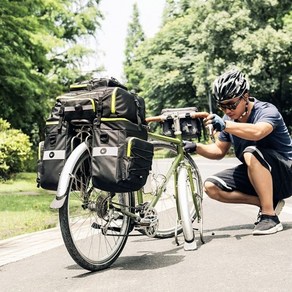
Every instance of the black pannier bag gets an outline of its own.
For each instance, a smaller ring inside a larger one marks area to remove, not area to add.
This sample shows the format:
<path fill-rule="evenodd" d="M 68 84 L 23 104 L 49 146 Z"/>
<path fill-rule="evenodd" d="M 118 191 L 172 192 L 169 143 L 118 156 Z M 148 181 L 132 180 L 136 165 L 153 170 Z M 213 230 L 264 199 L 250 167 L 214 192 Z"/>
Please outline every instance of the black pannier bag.
<path fill-rule="evenodd" d="M 38 172 L 37 179 L 38 187 L 49 190 L 57 190 L 60 175 L 63 168 L 66 160 L 74 147 L 79 143 L 77 138 L 72 139 L 75 135 L 74 128 L 66 122 L 62 122 L 58 117 L 54 116 L 47 119 L 46 123 L 45 134 L 45 140 L 39 143 L 38 164 Z"/>
<path fill-rule="evenodd" d="M 153 152 L 153 147 L 152 143 L 147 142 L 147 131 L 145 126 L 135 124 L 123 118 L 102 118 L 100 125 L 95 126 L 93 141 L 92 160 L 92 173 L 93 185 L 101 190 L 113 192 L 129 192 L 138 190 L 145 185 L 152 164 Z"/>
<path fill-rule="evenodd" d="M 67 159 L 71 153 L 80 142 L 80 140 L 76 134 L 80 132 L 82 125 L 87 125 L 94 126 L 95 130 L 93 135 L 97 141 L 97 135 L 101 135 L 98 144 L 104 137 L 105 128 L 110 133 L 116 133 L 116 139 L 110 138 L 111 148 L 117 143 L 119 148 L 127 137 L 137 137 L 143 140 L 147 140 L 147 134 L 145 118 L 145 105 L 144 100 L 132 93 L 128 92 L 126 87 L 121 84 L 114 78 L 100 78 L 71 85 L 71 92 L 58 97 L 55 105 L 52 110 L 51 116 L 47 120 L 45 132 L 45 141 L 39 145 L 38 175 L 37 180 L 39 186 L 45 189 L 53 190 L 57 190 L 59 177 Z M 137 180 L 142 185 L 144 178 L 144 174 Z M 103 174 L 103 167 L 99 164 L 98 166 Z M 131 179 L 135 177 L 131 173 Z M 133 167 L 130 167 L 132 173 Z"/>
<path fill-rule="evenodd" d="M 92 122 L 96 116 L 99 117 L 105 117 L 112 118 L 116 117 L 121 118 L 125 118 L 135 123 L 145 123 L 145 104 L 144 99 L 131 92 L 127 91 L 125 86 L 121 85 L 119 82 L 112 78 L 112 79 L 101 78 L 75 84 L 70 86 L 70 92 L 60 96 L 57 99 L 57 103 L 60 108 L 60 115 L 64 117 L 64 120 L 69 121 L 83 119 Z"/>
<path fill-rule="evenodd" d="M 201 136 L 201 132 L 202 128 L 200 119 L 193 119 L 189 116 L 191 112 L 196 112 L 198 111 L 196 107 L 190 107 L 186 108 L 171 108 L 163 109 L 161 113 L 162 114 L 167 116 L 168 115 L 167 119 L 162 123 L 163 134 L 170 137 L 175 137 L 174 130 L 173 119 L 171 115 L 173 114 L 177 114 L 181 115 L 181 114 L 185 117 L 181 118 L 180 117 L 180 122 L 182 134 L 183 139 L 187 140 L 195 138 L 200 138 Z"/>

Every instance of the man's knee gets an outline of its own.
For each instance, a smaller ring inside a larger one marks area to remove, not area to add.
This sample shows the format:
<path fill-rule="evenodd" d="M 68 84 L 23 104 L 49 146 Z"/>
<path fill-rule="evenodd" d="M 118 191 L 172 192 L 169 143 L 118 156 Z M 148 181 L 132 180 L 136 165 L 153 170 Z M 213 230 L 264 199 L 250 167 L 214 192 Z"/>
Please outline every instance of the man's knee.
<path fill-rule="evenodd" d="M 254 155 L 250 152 L 245 152 L 243 155 L 244 160 L 246 165 L 248 166 L 246 167 L 253 167 L 251 166 L 256 165 L 254 164 L 259 162 L 258 161 Z"/>
<path fill-rule="evenodd" d="M 219 193 L 220 189 L 213 183 L 209 181 L 205 181 L 204 184 L 204 190 L 207 195 L 211 198 L 217 200 L 219 199 Z"/>

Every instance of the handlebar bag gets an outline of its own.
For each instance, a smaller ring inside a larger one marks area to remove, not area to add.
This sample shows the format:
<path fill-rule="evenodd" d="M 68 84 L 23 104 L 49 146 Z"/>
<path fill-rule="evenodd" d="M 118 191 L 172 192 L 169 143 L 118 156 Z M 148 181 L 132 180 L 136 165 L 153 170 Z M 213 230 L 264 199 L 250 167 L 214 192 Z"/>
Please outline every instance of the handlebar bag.
<path fill-rule="evenodd" d="M 183 116 L 180 120 L 180 126 L 182 134 L 182 139 L 187 140 L 194 138 L 200 138 L 201 136 L 201 130 L 202 128 L 200 119 L 193 119 L 189 116 L 191 112 L 196 112 L 198 111 L 196 107 L 189 107 L 187 108 L 171 108 L 163 109 L 161 113 L 162 114 L 167 116 L 166 120 L 162 122 L 162 130 L 164 135 L 171 137 L 175 137 L 174 130 L 173 117 L 171 117 L 175 114 L 183 115 Z"/>
<path fill-rule="evenodd" d="M 128 192 L 137 191 L 145 185 L 152 164 L 153 152 L 153 147 L 152 143 L 147 142 L 147 129 L 139 126 L 123 118 L 116 119 L 112 118 L 106 118 L 101 120 L 101 124 L 94 129 L 92 157 L 92 178 L 94 186 L 102 190 L 112 192 Z"/>

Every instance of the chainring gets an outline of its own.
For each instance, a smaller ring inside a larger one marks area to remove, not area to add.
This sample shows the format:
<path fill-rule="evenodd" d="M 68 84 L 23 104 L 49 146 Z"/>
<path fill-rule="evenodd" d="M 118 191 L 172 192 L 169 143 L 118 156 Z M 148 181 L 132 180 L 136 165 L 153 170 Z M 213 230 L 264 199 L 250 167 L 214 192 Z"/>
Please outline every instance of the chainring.
<path fill-rule="evenodd" d="M 143 227 L 144 230 L 146 235 L 149 237 L 155 237 L 156 234 L 158 229 L 158 223 L 159 223 L 158 219 L 158 215 L 157 211 L 153 208 L 152 207 L 148 207 L 145 212 L 144 216 L 144 220 L 145 219 L 150 221 L 150 225 L 148 226 Z"/>

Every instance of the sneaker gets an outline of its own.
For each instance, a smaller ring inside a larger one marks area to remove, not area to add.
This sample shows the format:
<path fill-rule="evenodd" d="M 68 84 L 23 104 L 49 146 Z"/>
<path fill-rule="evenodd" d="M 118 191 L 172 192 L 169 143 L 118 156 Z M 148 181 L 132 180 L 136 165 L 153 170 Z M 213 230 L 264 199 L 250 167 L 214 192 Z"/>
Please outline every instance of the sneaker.
<path fill-rule="evenodd" d="M 261 209 L 261 207 L 258 212 L 256 222 L 253 224 L 256 225 L 260 222 L 262 214 Z"/>
<path fill-rule="evenodd" d="M 262 214 L 258 223 L 254 228 L 253 233 L 253 235 L 263 235 L 272 234 L 277 232 L 283 230 L 283 227 L 277 215 L 272 216 L 270 215 Z"/>
<path fill-rule="evenodd" d="M 275 209 L 275 213 L 278 217 L 279 216 L 285 204 L 285 201 L 284 200 L 280 200 L 276 205 Z M 256 222 L 253 224 L 256 225 L 260 222 L 261 216 L 262 214 L 261 209 L 260 207 L 257 217 Z"/>

